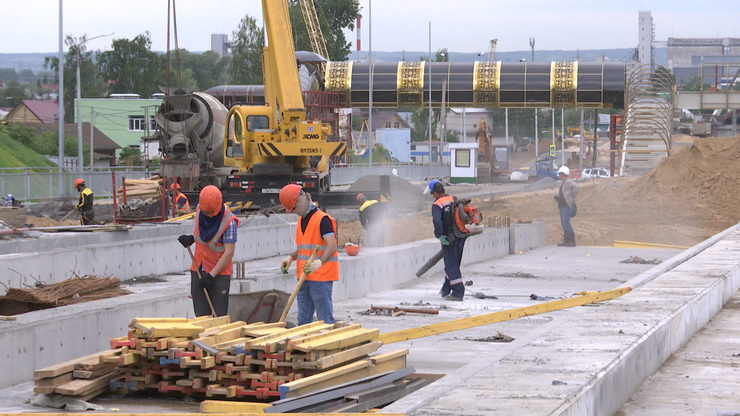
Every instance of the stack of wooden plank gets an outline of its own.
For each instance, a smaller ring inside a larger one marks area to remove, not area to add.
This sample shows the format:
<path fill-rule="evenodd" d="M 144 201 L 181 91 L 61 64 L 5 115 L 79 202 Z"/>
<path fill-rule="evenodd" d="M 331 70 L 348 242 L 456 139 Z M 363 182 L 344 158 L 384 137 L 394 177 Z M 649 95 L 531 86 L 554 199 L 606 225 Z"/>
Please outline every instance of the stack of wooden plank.
<path fill-rule="evenodd" d="M 230 322 L 228 317 L 211 318 L 203 317 L 188 320 L 184 318 L 138 318 L 133 320 L 126 336 L 111 340 L 111 350 L 100 355 L 100 363 L 116 365 L 117 376 L 110 381 L 110 388 L 134 391 L 154 391 L 228 399 L 248 398 L 269 401 L 294 397 L 331 386 L 389 371 L 406 368 L 407 349 L 373 355 L 382 344 L 377 341 L 379 330 L 363 328 L 359 325 L 326 324 L 320 321 L 292 328 L 285 328 L 285 323 L 260 323 Z"/>
<path fill-rule="evenodd" d="M 116 376 L 115 365 L 102 362 L 102 356 L 113 351 L 104 351 L 34 371 L 34 392 L 40 394 L 47 394 L 56 393 L 84 400 L 88 400 L 109 390 L 109 383 Z"/>
<path fill-rule="evenodd" d="M 1 221 L 11 227 L 23 227 L 26 223 L 26 212 L 25 208 L 17 207 L 8 207 L 0 206 L 0 221 Z"/>
<path fill-rule="evenodd" d="M 162 195 L 162 180 L 158 178 L 152 179 L 125 179 L 125 190 L 127 199 L 140 199 L 149 203 L 161 199 Z M 124 183 L 117 190 L 117 196 L 119 201 L 123 201 L 123 191 Z"/>

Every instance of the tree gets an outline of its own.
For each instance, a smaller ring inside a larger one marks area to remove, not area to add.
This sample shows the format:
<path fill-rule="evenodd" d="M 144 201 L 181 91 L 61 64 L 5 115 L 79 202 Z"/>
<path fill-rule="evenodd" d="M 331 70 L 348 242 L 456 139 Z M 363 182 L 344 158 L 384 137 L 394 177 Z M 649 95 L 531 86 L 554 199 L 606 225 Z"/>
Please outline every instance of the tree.
<path fill-rule="evenodd" d="M 438 62 L 448 62 L 449 60 L 449 53 L 447 48 L 442 48 L 437 51 L 435 55 L 435 61 Z"/>
<path fill-rule="evenodd" d="M 151 43 L 149 31 L 130 40 L 126 39 L 117 39 L 112 42 L 113 50 L 102 52 L 99 56 L 98 67 L 100 72 L 110 85 L 110 93 L 136 93 L 147 98 L 151 93 L 158 91 L 158 87 L 161 83 L 160 59 L 157 54 L 151 51 Z"/>
<path fill-rule="evenodd" d="M 413 128 L 411 132 L 411 137 L 412 141 L 427 141 L 429 138 L 428 131 L 429 133 L 429 123 L 428 118 L 429 110 L 426 106 L 422 108 L 419 108 L 413 111 L 411 115 L 411 121 L 413 125 Z M 432 121 L 432 140 L 439 140 L 435 133 L 438 121 L 438 117 L 434 117 Z"/>
<path fill-rule="evenodd" d="M 329 56 L 324 58 L 334 61 L 345 61 L 349 55 L 351 50 L 351 43 L 344 37 L 344 29 L 353 30 L 356 17 L 359 13 L 359 0 L 313 0 L 323 36 L 326 42 L 327 51 Z M 313 50 L 307 32 L 302 12 L 297 0 L 289 0 L 289 11 L 295 47 L 296 50 Z"/>
<path fill-rule="evenodd" d="M 0 81 L 6 82 L 17 81 L 19 80 L 19 76 L 18 74 L 14 68 L 0 68 Z"/>
<path fill-rule="evenodd" d="M 0 107 L 15 107 L 22 101 L 30 98 L 30 94 L 26 91 L 26 87 L 18 83 L 18 81 L 9 81 L 6 87 L 0 89 Z"/>
<path fill-rule="evenodd" d="M 64 86 L 63 90 L 65 109 L 65 122 L 74 122 L 74 107 L 76 95 L 76 70 L 78 59 L 80 65 L 81 97 L 100 97 L 104 94 L 105 88 L 104 83 L 99 74 L 95 61 L 96 56 L 94 52 L 86 51 L 84 38 L 77 38 L 69 35 L 64 39 L 68 47 L 68 51 L 65 55 L 64 76 Z M 44 63 L 44 68 L 53 71 L 54 82 L 58 84 L 58 69 L 59 61 L 57 56 L 46 56 Z M 44 94 L 45 92 L 41 86 L 39 86 L 39 93 Z"/>
<path fill-rule="evenodd" d="M 194 54 L 184 49 L 180 49 L 179 55 L 181 70 L 184 72 L 189 70 L 195 83 L 193 84 L 197 90 L 205 90 L 214 86 L 221 85 L 227 83 L 227 75 L 226 70 L 229 61 L 228 57 L 220 57 L 215 51 L 207 51 L 201 54 Z M 183 85 L 187 85 L 183 79 Z M 171 75 L 171 80 L 175 78 Z"/>
<path fill-rule="evenodd" d="M 119 157 L 117 163 L 118 165 L 127 166 L 142 166 L 143 162 L 141 153 L 138 147 L 132 146 L 123 148 L 119 154 Z"/>
<path fill-rule="evenodd" d="M 263 84 L 262 69 L 262 50 L 264 43 L 264 35 L 263 28 L 257 25 L 256 19 L 250 15 L 246 15 L 241 21 L 236 32 L 233 32 L 232 57 L 228 69 L 231 84 Z"/>

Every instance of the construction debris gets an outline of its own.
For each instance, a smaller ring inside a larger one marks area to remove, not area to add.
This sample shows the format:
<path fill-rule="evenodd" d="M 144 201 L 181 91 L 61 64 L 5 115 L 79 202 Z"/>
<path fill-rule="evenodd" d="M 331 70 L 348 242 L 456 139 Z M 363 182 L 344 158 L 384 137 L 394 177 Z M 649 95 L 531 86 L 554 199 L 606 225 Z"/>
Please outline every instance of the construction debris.
<path fill-rule="evenodd" d="M 430 314 L 439 314 L 439 309 L 433 308 L 410 308 L 395 306 L 379 306 L 371 305 L 370 309 L 364 312 L 361 312 L 362 315 L 373 315 L 396 316 L 401 315 L 407 313 Z"/>
<path fill-rule="evenodd" d="M 35 371 L 35 389 L 36 393 L 56 393 L 77 398 L 93 396 L 110 390 L 143 391 L 233 399 L 249 398 L 269 401 L 296 397 L 340 384 L 406 368 L 407 349 L 373 355 L 382 344 L 377 341 L 379 329 L 363 329 L 358 325 L 326 324 L 321 321 L 287 329 L 284 322 L 247 324 L 243 321 L 231 322 L 228 316 L 215 318 L 201 317 L 192 319 L 178 318 L 137 318 L 132 321 L 127 335 L 110 341 L 110 350 Z"/>
<path fill-rule="evenodd" d="M 17 207 L 0 207 L 0 222 L 7 224 L 10 227 L 16 228 L 24 226 L 26 221 L 26 212 L 25 208 Z"/>
<path fill-rule="evenodd" d="M 629 256 L 629 259 L 627 259 L 620 261 L 620 263 L 637 264 L 651 264 L 656 265 L 662 263 L 662 261 L 656 258 L 655 258 L 651 260 L 646 260 L 638 256 Z"/>
<path fill-rule="evenodd" d="M 66 304 L 73 303 L 71 298 L 100 292 L 112 288 L 118 288 L 120 284 L 120 280 L 116 278 L 100 278 L 92 276 L 81 278 L 70 278 L 58 283 L 52 284 L 30 289 L 18 288 L 9 288 L 5 296 L 7 298 L 16 301 L 37 304 L 49 304 L 58 305 L 62 303 Z"/>
<path fill-rule="evenodd" d="M 481 338 L 474 338 L 466 337 L 465 340 L 480 342 L 484 342 L 505 343 L 511 342 L 516 339 L 499 331 L 497 331 L 497 335 Z"/>

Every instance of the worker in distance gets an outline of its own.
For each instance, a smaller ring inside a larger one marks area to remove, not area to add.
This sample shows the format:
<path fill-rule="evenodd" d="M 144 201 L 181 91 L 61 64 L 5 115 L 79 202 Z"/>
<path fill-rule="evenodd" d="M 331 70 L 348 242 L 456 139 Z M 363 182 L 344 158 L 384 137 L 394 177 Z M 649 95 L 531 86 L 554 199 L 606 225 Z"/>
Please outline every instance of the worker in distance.
<path fill-rule="evenodd" d="M 574 181 L 570 178 L 570 169 L 566 166 L 561 166 L 558 171 L 558 176 L 561 182 L 558 194 L 553 197 L 557 203 L 563 231 L 563 242 L 557 246 L 572 247 L 576 246 L 575 234 L 571 224 L 571 218 L 576 216 L 577 208 L 575 201 L 578 192 L 578 188 Z"/>
<path fill-rule="evenodd" d="M 233 266 L 233 257 L 237 240 L 237 229 L 241 221 L 229 211 L 223 204 L 221 191 L 213 185 L 208 185 L 201 190 L 194 220 L 194 229 L 192 235 L 181 235 L 177 239 L 186 249 L 195 243 L 195 253 L 190 267 L 191 275 L 191 294 L 193 301 L 195 316 L 205 316 L 212 314 L 206 295 L 210 297 L 216 316 L 225 316 L 228 312 L 230 282 Z"/>
<path fill-rule="evenodd" d="M 454 213 L 456 199 L 445 192 L 444 186 L 440 181 L 431 180 L 425 189 L 424 193 L 431 193 L 434 198 L 432 206 L 432 218 L 434 229 L 434 235 L 441 242 L 444 265 L 445 277 L 440 293 L 444 299 L 454 301 L 462 301 L 465 293 L 465 287 L 460 269 L 464 247 L 465 238 L 458 238 L 452 228 L 454 224 Z"/>
<path fill-rule="evenodd" d="M 362 192 L 356 196 L 356 200 L 359 206 L 359 218 L 361 226 L 365 229 L 365 246 L 370 247 L 383 247 L 385 244 L 385 230 L 386 204 L 382 203 L 377 200 L 368 199 Z"/>
<path fill-rule="evenodd" d="M 174 209 L 174 213 L 178 216 L 185 214 L 192 212 L 191 211 L 189 200 L 186 195 L 181 192 L 181 188 L 180 183 L 174 182 L 170 185 L 170 189 L 172 193 L 172 198 Z"/>
<path fill-rule="evenodd" d="M 94 222 L 93 194 L 92 190 L 87 186 L 82 178 L 76 178 L 73 184 L 74 188 L 79 192 L 79 196 L 77 208 L 80 214 L 80 221 L 81 225 L 88 225 Z"/>
<path fill-rule="evenodd" d="M 279 194 L 279 200 L 286 211 L 295 213 L 301 219 L 296 227 L 296 243 L 297 249 L 281 262 L 281 272 L 286 273 L 293 261 L 296 261 L 296 276 L 299 280 L 302 275 L 306 274 L 305 280 L 296 297 L 298 305 L 298 325 L 303 325 L 312 322 L 315 314 L 319 320 L 332 324 L 334 323 L 332 294 L 333 282 L 339 280 L 339 268 L 337 260 L 337 228 L 336 221 L 328 214 L 318 209 L 317 205 L 312 202 L 311 195 L 303 190 L 301 186 L 294 184 L 290 184 L 283 187 Z M 318 251 L 312 261 L 311 257 L 317 247 Z"/>

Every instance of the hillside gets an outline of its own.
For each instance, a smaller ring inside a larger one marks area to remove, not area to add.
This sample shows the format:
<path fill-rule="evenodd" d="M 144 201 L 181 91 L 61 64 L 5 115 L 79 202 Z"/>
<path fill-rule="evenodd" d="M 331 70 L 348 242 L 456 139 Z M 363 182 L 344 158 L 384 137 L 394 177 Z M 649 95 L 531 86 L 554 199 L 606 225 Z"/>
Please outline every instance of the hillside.
<path fill-rule="evenodd" d="M 8 135 L 0 131 L 0 168 L 23 167 L 39 167 L 56 166 L 44 157 L 21 143 L 13 139 Z"/>

